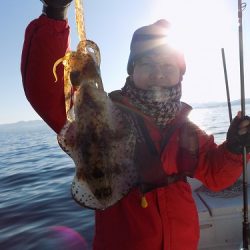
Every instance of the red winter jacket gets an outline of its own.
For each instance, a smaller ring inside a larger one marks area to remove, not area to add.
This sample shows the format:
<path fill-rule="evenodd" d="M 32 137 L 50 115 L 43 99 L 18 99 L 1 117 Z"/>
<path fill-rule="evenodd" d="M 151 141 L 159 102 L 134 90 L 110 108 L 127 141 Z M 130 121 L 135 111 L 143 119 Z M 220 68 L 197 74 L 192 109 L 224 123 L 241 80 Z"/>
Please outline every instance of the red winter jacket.
<path fill-rule="evenodd" d="M 96 217 L 95 236 L 93 246 L 94 250 L 197 250 L 199 235 L 199 226 L 197 210 L 194 202 L 189 184 L 184 181 L 179 181 L 164 187 L 155 189 L 145 194 L 149 205 L 146 209 L 140 206 L 141 194 L 136 187 L 125 197 L 115 205 L 103 211 L 96 211 Z M 63 56 L 69 47 L 69 27 L 66 21 L 58 21 L 42 16 L 29 24 L 26 31 L 22 55 L 21 69 L 24 89 L 27 98 L 35 110 L 52 129 L 58 134 L 66 121 L 63 85 L 63 67 L 59 67 L 58 71 L 59 80 L 55 84 L 52 70 L 55 61 Z M 238 179 L 242 172 L 241 157 L 228 152 L 224 144 L 217 146 L 214 142 L 213 136 L 209 136 L 201 130 L 197 130 L 199 143 L 199 154 L 198 163 L 194 176 L 212 190 L 220 190 L 232 184 Z M 162 153 L 161 160 L 165 171 L 169 174 L 178 173 L 176 159 L 180 129 L 176 129 Z M 150 119 L 145 119 L 146 125 L 153 141 L 158 149 L 163 136 Z"/>

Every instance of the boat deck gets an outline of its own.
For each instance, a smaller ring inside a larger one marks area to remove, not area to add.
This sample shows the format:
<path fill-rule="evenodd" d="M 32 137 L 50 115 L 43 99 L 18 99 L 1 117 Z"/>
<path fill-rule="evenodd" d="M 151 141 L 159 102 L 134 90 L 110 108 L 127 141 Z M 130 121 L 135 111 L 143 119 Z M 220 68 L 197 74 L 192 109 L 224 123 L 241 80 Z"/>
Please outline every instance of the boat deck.
<path fill-rule="evenodd" d="M 199 250 L 239 250 L 241 245 L 242 239 L 242 227 L 243 215 L 242 210 L 243 206 L 242 183 L 241 177 L 233 186 L 228 189 L 221 192 L 211 192 L 200 185 L 199 181 L 193 180 L 190 181 L 193 189 L 193 196 L 195 200 L 199 214 L 200 226 L 200 237 Z M 250 198 L 250 186 L 248 186 L 248 201 Z"/>

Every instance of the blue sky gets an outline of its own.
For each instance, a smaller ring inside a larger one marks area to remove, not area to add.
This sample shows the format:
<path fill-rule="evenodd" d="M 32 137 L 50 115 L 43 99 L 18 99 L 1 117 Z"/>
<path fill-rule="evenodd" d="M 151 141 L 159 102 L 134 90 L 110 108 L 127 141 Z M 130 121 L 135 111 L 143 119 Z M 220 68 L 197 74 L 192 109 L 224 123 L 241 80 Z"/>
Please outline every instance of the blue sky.
<path fill-rule="evenodd" d="M 224 78 L 221 55 L 221 47 L 225 48 L 228 72 L 229 85 L 232 100 L 240 98 L 238 43 L 237 8 L 237 0 L 126 0 L 107 0 L 103 1 L 97 0 L 84 0 L 85 13 L 85 23 L 87 38 L 96 42 L 100 47 L 102 59 L 101 69 L 104 85 L 107 92 L 122 88 L 127 75 L 126 68 L 130 42 L 134 30 L 141 26 L 150 24 L 161 18 L 168 19 L 172 24 L 172 30 L 176 32 L 178 46 L 182 48 L 186 56 L 187 70 L 183 82 L 183 95 L 182 100 L 190 103 L 199 102 L 226 101 L 226 95 Z M 13 0 L 11 1 L 2 1 L 0 18 L 2 26 L 1 37 L 1 53 L 0 82 L 2 95 L 0 99 L 0 124 L 31 120 L 40 119 L 30 106 L 23 93 L 20 69 L 20 61 L 25 29 L 29 22 L 40 15 L 42 7 L 40 0 Z M 250 16 L 250 0 L 246 0 L 247 7 L 243 14 L 244 55 L 245 69 L 245 87 L 246 97 L 250 97 L 250 28 L 249 24 Z M 71 49 L 75 51 L 78 41 L 74 13 L 74 5 L 70 5 L 69 14 L 69 22 L 71 26 Z"/>

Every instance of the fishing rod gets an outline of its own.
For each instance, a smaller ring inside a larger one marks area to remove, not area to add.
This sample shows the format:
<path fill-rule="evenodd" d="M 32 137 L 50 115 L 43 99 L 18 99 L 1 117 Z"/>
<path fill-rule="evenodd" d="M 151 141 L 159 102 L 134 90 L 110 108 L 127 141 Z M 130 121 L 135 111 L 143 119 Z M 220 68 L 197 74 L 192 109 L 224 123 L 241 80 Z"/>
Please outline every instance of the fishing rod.
<path fill-rule="evenodd" d="M 240 78 L 241 100 L 241 116 L 244 117 L 245 115 L 245 97 L 244 78 L 244 70 L 243 49 L 243 41 L 242 20 L 242 12 L 244 8 L 245 10 L 246 4 L 241 2 L 243 1 L 239 0 L 238 1 L 238 22 L 239 44 L 239 51 L 240 73 Z M 248 214 L 248 204 L 247 183 L 247 171 L 246 150 L 246 146 L 244 146 L 242 151 L 243 165 L 243 231 L 243 246 L 242 250 L 248 250 L 248 233 L 249 229 Z"/>
<path fill-rule="evenodd" d="M 224 75 L 226 88 L 227 100 L 229 115 L 229 120 L 231 124 L 232 121 L 232 113 L 231 106 L 230 95 L 228 82 L 227 71 L 226 62 L 224 48 L 221 49 L 222 55 L 223 67 L 224 71 Z"/>

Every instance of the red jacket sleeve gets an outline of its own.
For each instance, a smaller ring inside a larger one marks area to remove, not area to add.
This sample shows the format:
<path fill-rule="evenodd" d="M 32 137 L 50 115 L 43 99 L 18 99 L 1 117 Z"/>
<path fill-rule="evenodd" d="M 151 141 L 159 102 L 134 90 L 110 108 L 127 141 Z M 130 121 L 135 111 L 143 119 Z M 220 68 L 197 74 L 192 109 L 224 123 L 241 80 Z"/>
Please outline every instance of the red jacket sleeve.
<path fill-rule="evenodd" d="M 58 81 L 55 84 L 55 79 L 53 73 L 53 65 L 58 59 L 64 56 L 69 46 L 69 27 L 67 21 L 63 20 L 61 21 L 50 19 L 45 16 L 40 16 L 39 18 L 31 22 L 26 29 L 21 61 L 21 71 L 24 90 L 26 97 L 34 109 L 47 124 L 57 133 L 60 131 L 66 120 L 64 95 L 63 72 L 63 65 L 58 65 L 57 70 Z"/>
<path fill-rule="evenodd" d="M 216 145 L 214 141 L 214 137 L 206 135 L 204 132 L 200 131 L 200 142 L 199 163 L 195 173 L 194 177 L 198 179 L 208 188 L 213 191 L 219 191 L 230 186 L 239 178 L 242 173 L 243 167 L 243 163 L 242 156 L 232 153 L 227 150 L 225 142 L 220 145 Z M 248 157 L 249 160 L 249 154 Z"/>

